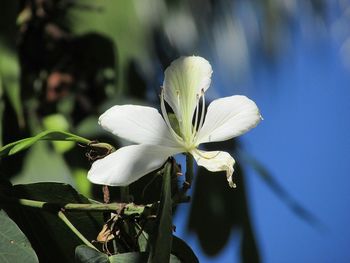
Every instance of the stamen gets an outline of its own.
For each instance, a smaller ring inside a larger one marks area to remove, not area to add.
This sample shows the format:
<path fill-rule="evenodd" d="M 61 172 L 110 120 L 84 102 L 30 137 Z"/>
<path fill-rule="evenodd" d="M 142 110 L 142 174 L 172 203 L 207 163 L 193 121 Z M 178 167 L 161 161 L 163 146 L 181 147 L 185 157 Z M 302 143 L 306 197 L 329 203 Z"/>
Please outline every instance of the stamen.
<path fill-rule="evenodd" d="M 205 100 L 204 91 L 202 88 L 202 106 L 201 117 L 198 129 L 198 131 L 202 128 L 204 119 L 205 111 Z"/>
<path fill-rule="evenodd" d="M 203 125 L 205 112 L 205 98 L 204 91 L 202 88 L 201 93 L 202 101 L 201 116 L 198 128 L 193 140 L 195 142 L 197 139 L 200 131 Z M 199 108 L 198 106 L 197 110 Z"/>
<path fill-rule="evenodd" d="M 204 155 L 196 148 L 194 150 L 201 158 L 209 160 L 217 157 L 220 153 L 220 151 L 217 152 L 214 156 L 208 157 Z"/>
<path fill-rule="evenodd" d="M 164 119 L 169 129 L 172 134 L 178 141 L 179 142 L 183 142 L 182 138 L 174 131 L 169 120 L 168 115 L 165 108 L 164 97 L 164 91 L 165 90 L 161 89 L 161 93 L 160 97 L 161 103 L 161 111 Z"/>
<path fill-rule="evenodd" d="M 199 98 L 200 100 L 199 94 L 196 95 L 197 99 L 197 103 L 195 111 L 196 109 L 196 112 L 195 121 L 192 129 L 192 133 L 194 136 L 197 130 L 198 120 L 199 102 Z"/>
<path fill-rule="evenodd" d="M 181 109 L 180 98 L 180 91 L 178 90 L 176 90 L 177 99 L 177 103 L 180 110 Z"/>
<path fill-rule="evenodd" d="M 180 129 L 180 132 L 183 133 L 183 122 L 182 118 L 183 114 L 176 114 L 176 118 L 177 117 Z M 180 91 L 178 90 L 176 90 L 177 100 L 178 108 L 179 110 L 183 110 L 181 104 L 180 95 Z"/>

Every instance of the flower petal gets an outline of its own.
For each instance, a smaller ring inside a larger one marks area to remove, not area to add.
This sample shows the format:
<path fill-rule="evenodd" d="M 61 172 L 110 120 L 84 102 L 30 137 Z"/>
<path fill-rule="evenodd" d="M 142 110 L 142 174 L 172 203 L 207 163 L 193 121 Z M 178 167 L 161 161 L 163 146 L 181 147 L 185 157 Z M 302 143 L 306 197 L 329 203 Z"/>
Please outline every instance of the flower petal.
<path fill-rule="evenodd" d="M 99 119 L 99 124 L 106 130 L 118 136 L 130 141 L 137 143 L 176 147 L 178 144 L 172 135 L 171 135 L 167 126 L 159 112 L 155 108 L 143 106 L 131 105 L 124 105 L 120 106 L 114 106 L 101 115 Z"/>
<path fill-rule="evenodd" d="M 259 110 L 254 101 L 251 100 L 244 96 L 236 95 L 215 100 L 209 105 L 204 123 L 198 134 L 197 145 L 201 143 L 227 140 L 240 135 L 255 127 L 261 121 L 261 117 Z"/>
<path fill-rule="evenodd" d="M 231 187 L 235 188 L 236 187 L 235 183 L 233 183 L 232 177 L 234 170 L 233 165 L 234 167 L 235 161 L 229 153 L 222 151 L 203 151 L 196 149 L 192 151 L 191 152 L 191 153 L 199 166 L 203 166 L 204 167 L 208 170 L 214 172 L 222 171 L 226 171 L 227 180 L 230 186 Z"/>
<path fill-rule="evenodd" d="M 129 146 L 123 147 L 102 159 L 95 161 L 88 173 L 88 179 L 93 183 L 114 186 L 125 186 L 137 180 L 148 173 L 162 166 L 168 157 L 181 152 L 181 149 L 177 148 L 164 147 L 155 145 L 133 145 Z"/>
<path fill-rule="evenodd" d="M 166 100 L 171 107 L 176 115 L 181 127 L 181 123 L 190 129 L 192 128 L 192 119 L 195 108 L 197 104 L 197 101 L 203 92 L 207 90 L 210 84 L 211 80 L 212 68 L 208 61 L 201 57 L 195 56 L 191 56 L 189 57 L 181 57 L 172 62 L 170 66 L 165 71 L 165 78 L 163 84 L 165 101 Z"/>

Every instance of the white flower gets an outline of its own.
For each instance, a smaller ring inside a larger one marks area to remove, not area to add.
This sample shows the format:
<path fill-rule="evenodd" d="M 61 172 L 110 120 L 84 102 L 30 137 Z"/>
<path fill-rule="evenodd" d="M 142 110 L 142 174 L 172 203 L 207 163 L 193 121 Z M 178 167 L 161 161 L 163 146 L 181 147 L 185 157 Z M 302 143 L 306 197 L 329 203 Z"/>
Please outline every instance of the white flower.
<path fill-rule="evenodd" d="M 205 100 L 204 93 L 209 87 L 211 80 L 212 68 L 208 61 L 200 57 L 192 56 L 190 57 L 181 57 L 171 63 L 165 72 L 165 77 L 161 94 L 161 107 L 162 117 L 157 110 L 151 107 L 132 105 L 113 106 L 100 116 L 99 123 L 104 129 L 114 134 L 137 144 L 121 148 L 100 160 L 94 162 L 88 174 L 89 180 L 94 183 L 115 186 L 125 186 L 137 180 L 146 174 L 162 166 L 168 157 L 180 153 L 186 152 L 191 153 L 198 165 L 202 166 L 211 171 L 226 171 L 227 179 L 231 187 L 235 186 L 232 180 L 233 168 L 235 162 L 229 153 L 222 151 L 207 151 L 199 150 L 198 146 L 203 143 L 227 140 L 240 135 L 246 132 L 257 125 L 262 118 L 255 103 L 251 100 L 244 96 L 233 96 L 214 100 L 209 106 L 205 115 Z M 171 107 L 175 114 L 178 124 L 177 130 L 174 123 L 170 122 L 166 109 L 165 102 Z"/>

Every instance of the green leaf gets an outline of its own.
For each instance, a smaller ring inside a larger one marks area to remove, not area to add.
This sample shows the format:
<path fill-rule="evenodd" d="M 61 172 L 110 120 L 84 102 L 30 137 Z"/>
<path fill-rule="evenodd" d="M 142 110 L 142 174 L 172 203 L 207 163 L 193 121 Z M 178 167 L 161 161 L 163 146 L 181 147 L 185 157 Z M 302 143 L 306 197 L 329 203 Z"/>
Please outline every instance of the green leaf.
<path fill-rule="evenodd" d="M 144 252 L 127 252 L 129 253 L 125 253 L 114 255 L 109 257 L 109 262 L 112 263 L 139 263 L 146 262 L 148 255 L 148 253 Z M 170 255 L 169 260 L 164 262 L 176 263 L 180 263 L 183 262 L 179 260 L 176 256 L 172 255 Z"/>
<path fill-rule="evenodd" d="M 38 200 L 51 203 L 50 205 L 45 205 L 44 209 L 10 205 L 3 205 L 4 209 L 19 226 L 28 238 L 35 249 L 39 258 L 40 262 L 74 262 L 75 248 L 83 243 L 62 221 L 57 215 L 57 211 L 60 207 L 54 204 L 77 203 L 87 204 L 91 202 L 88 199 L 78 193 L 70 185 L 55 183 L 35 183 L 37 184 L 17 185 L 10 188 L 7 196 L 18 199 L 21 198 L 34 200 Z M 70 221 L 87 240 L 94 240 L 104 224 L 102 213 L 98 212 L 70 211 L 63 212 Z"/>
<path fill-rule="evenodd" d="M 158 263 L 169 262 L 172 244 L 172 210 L 171 187 L 171 182 L 172 164 L 168 161 L 164 168 L 163 181 L 161 198 L 158 213 L 156 226 L 160 226 L 154 231 L 155 239 L 153 236 L 153 243 L 151 240 L 151 249 L 150 254 L 148 260 L 149 263 Z"/>
<path fill-rule="evenodd" d="M 3 210 L 0 210 L 0 262 L 26 262 L 30 263 L 35 262 L 39 262 L 37 257 L 30 243 L 26 237 L 19 228 L 8 216 Z"/>
<path fill-rule="evenodd" d="M 199 263 L 199 261 L 198 259 L 192 250 L 187 243 L 186 243 L 181 239 L 173 235 L 172 246 L 172 251 L 171 253 L 177 257 L 181 262 L 188 262 L 195 263 Z"/>
<path fill-rule="evenodd" d="M 60 131 L 52 131 L 48 130 L 50 131 L 44 131 L 40 133 L 33 137 L 27 138 L 8 144 L 1 148 L 0 149 L 0 157 L 1 157 L 5 155 L 12 155 L 24 150 L 28 148 L 37 142 L 41 140 L 60 141 L 72 141 L 85 144 L 89 144 L 91 141 L 82 137 L 73 134 L 68 132 Z"/>
<path fill-rule="evenodd" d="M 144 252 L 127 252 L 129 253 L 124 253 L 111 256 L 109 258 L 110 263 L 138 263 L 145 262 L 147 259 L 148 253 Z"/>
<path fill-rule="evenodd" d="M 94 249 L 89 247 L 85 245 L 81 245 L 75 248 L 75 261 L 79 263 L 108 263 L 110 262 L 107 255 Z"/>

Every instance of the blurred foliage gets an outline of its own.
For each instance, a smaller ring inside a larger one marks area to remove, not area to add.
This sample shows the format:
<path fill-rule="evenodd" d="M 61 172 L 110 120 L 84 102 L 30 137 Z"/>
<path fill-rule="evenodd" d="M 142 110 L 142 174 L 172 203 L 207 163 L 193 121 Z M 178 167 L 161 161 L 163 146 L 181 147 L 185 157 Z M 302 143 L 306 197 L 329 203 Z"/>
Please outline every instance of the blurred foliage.
<path fill-rule="evenodd" d="M 241 256 L 243 262 L 259 262 L 259 254 L 251 223 L 247 200 L 246 199 L 246 191 L 244 181 L 244 175 L 240 165 L 235 165 L 234 181 L 238 187 L 234 191 L 227 187 L 226 175 L 222 172 L 213 175 L 212 173 L 203 168 L 199 167 L 197 174 L 196 190 L 193 197 L 188 227 L 190 231 L 194 231 L 198 235 L 200 243 L 208 255 L 214 256 L 222 250 L 231 237 L 231 230 L 236 234 L 241 235 Z M 207 150 L 220 149 L 230 152 L 234 149 L 236 149 L 236 145 L 232 142 L 224 142 L 212 144 L 207 146 Z"/>
<path fill-rule="evenodd" d="M 124 143 L 102 131 L 97 124 L 98 115 L 111 105 L 128 103 L 153 104 L 157 102 L 162 73 L 172 60 L 181 55 L 203 54 L 228 76 L 229 81 L 238 81 L 248 75 L 252 63 L 258 63 L 260 59 L 273 62 L 290 44 L 290 38 L 293 33 L 293 24 L 300 9 L 321 21 L 326 19 L 326 2 L 322 0 L 290 1 L 193 0 L 189 1 L 155 0 L 146 1 L 140 0 L 129 1 L 113 0 L 94 1 L 90 0 L 15 0 L 2 2 L 0 16 L 0 146 L 23 138 L 33 136 L 46 129 L 58 129 L 75 133 L 88 138 L 108 142 L 118 147 Z M 241 253 L 243 262 L 259 262 L 259 251 L 252 227 L 247 204 L 243 170 L 237 166 L 235 173 L 238 189 L 228 189 L 224 176 L 214 176 L 200 168 L 195 183 L 190 217 L 188 226 L 198 237 L 204 251 L 211 256 L 218 254 L 229 240 L 231 231 L 241 233 Z M 10 178 L 13 183 L 31 183 L 45 181 L 69 182 L 86 195 L 102 200 L 101 187 L 93 186 L 84 177 L 90 165 L 85 155 L 89 149 L 82 147 L 72 147 L 71 142 L 41 142 L 28 151 L 5 159 L 0 159 L 0 177 Z M 138 203 L 149 203 L 158 200 L 162 183 L 158 176 L 149 174 L 130 186 L 129 198 Z M 288 203 L 293 203 L 291 198 L 272 182 L 271 187 Z M 234 141 L 217 145 L 231 153 L 237 150 Z M 122 191 L 118 188 L 111 188 L 111 200 L 120 200 Z M 308 219 L 313 218 L 299 207 L 294 208 Z M 256 167 L 266 179 L 267 172 L 260 167 Z"/>

